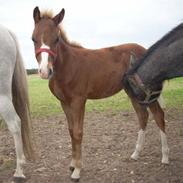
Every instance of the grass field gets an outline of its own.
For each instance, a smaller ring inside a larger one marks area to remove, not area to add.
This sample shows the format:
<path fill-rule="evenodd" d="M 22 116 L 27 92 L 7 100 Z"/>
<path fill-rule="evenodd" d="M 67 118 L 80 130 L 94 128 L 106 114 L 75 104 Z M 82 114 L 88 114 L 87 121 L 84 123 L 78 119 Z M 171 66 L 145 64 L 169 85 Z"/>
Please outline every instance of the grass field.
<path fill-rule="evenodd" d="M 41 117 L 42 116 L 46 116 L 60 114 L 58 113 L 63 112 L 60 106 L 60 104 L 58 100 L 52 95 L 48 88 L 48 82 L 49 81 L 40 79 L 40 77 L 36 75 L 32 75 L 28 76 L 29 85 L 29 89 L 31 108 L 32 115 L 35 117 L 37 116 Z M 89 100 L 87 101 L 86 110 L 89 111 L 98 111 L 96 112 L 105 111 L 109 111 L 116 112 L 121 111 L 132 110 L 131 106 L 130 101 L 124 91 L 123 91 L 111 97 L 105 99 L 95 100 Z M 183 78 L 176 78 L 176 79 L 166 82 L 165 85 L 163 92 L 163 96 L 165 100 L 166 106 L 168 108 L 182 108 L 183 106 Z"/>

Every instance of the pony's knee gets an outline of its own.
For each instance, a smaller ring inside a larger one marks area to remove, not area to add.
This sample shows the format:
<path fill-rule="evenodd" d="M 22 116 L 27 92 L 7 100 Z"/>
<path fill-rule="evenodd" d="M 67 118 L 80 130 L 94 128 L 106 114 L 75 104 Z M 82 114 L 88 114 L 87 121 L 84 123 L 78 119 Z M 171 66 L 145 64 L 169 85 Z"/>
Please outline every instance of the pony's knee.
<path fill-rule="evenodd" d="M 21 131 L 21 121 L 19 117 L 17 117 L 19 116 L 15 117 L 15 119 L 7 122 L 8 130 L 9 128 L 10 132 L 14 134 L 15 133 L 20 133 Z"/>
<path fill-rule="evenodd" d="M 73 138 L 77 143 L 81 143 L 83 135 L 83 132 L 80 130 L 75 131 L 74 129 L 73 134 Z"/>
<path fill-rule="evenodd" d="M 73 138 L 73 129 L 69 129 L 69 133 L 71 138 Z"/>

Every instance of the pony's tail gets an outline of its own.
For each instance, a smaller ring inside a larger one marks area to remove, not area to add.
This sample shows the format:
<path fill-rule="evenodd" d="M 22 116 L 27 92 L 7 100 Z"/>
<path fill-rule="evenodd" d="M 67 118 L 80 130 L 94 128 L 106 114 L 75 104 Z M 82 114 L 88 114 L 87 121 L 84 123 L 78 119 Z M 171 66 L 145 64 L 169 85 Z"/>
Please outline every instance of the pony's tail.
<path fill-rule="evenodd" d="M 14 70 L 12 84 L 12 89 L 13 103 L 16 111 L 21 120 L 21 132 L 22 136 L 23 146 L 24 153 L 27 159 L 34 159 L 35 157 L 32 140 L 32 126 L 30 116 L 29 100 L 28 91 L 28 87 L 26 70 L 25 70 L 22 57 L 20 52 L 17 40 L 15 36 L 12 32 L 9 31 L 11 35 L 15 42 L 16 46 L 17 53 L 16 60 L 15 68 Z"/>

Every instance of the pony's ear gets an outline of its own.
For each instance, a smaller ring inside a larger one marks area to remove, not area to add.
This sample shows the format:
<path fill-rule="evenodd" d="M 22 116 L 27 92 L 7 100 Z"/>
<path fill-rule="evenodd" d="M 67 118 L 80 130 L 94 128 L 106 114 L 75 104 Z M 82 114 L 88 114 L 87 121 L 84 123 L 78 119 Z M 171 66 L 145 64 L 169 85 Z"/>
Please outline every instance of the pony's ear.
<path fill-rule="evenodd" d="M 59 14 L 58 14 L 54 17 L 52 19 L 54 22 L 56 26 L 61 23 L 64 17 L 65 13 L 65 9 L 62 9 Z"/>
<path fill-rule="evenodd" d="M 40 11 L 38 7 L 35 7 L 33 11 L 33 16 L 35 24 L 39 22 L 41 18 Z"/>
<path fill-rule="evenodd" d="M 129 69 L 130 68 L 132 68 L 135 64 L 137 60 L 137 58 L 134 52 L 131 52 L 130 57 Z"/>

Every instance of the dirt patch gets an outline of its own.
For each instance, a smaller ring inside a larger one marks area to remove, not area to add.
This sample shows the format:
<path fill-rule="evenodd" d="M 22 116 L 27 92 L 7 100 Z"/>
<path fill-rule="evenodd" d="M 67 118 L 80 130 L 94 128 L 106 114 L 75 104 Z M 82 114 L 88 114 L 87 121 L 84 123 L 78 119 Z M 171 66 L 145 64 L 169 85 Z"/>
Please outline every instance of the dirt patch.
<path fill-rule="evenodd" d="M 161 148 L 159 131 L 154 121 L 150 118 L 147 129 L 145 146 L 138 161 L 133 161 L 129 158 L 134 149 L 137 137 L 138 125 L 135 113 L 131 112 L 121 113 L 116 112 L 88 113 L 85 116 L 85 121 L 83 143 L 83 168 L 81 175 L 80 183 L 165 183 L 183 183 L 183 113 L 175 110 L 166 111 L 168 141 L 170 150 L 170 165 L 166 166 L 161 164 Z M 60 116 L 37 119 L 33 119 L 36 147 L 38 157 L 36 163 L 27 163 L 25 167 L 25 173 L 27 177 L 27 183 L 70 183 L 70 172 L 68 168 L 71 158 L 71 147 L 70 138 L 68 133 L 66 120 L 64 114 L 61 114 Z M 15 157 L 13 141 L 10 133 L 6 130 L 0 130 L 0 183 L 9 183 L 15 167 Z"/>

